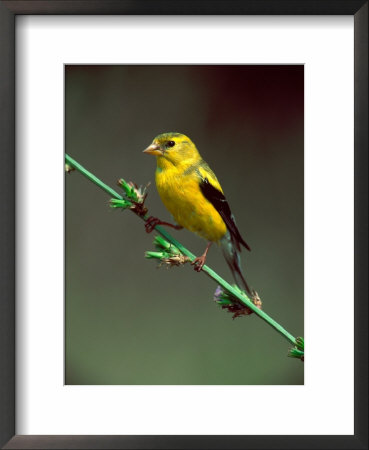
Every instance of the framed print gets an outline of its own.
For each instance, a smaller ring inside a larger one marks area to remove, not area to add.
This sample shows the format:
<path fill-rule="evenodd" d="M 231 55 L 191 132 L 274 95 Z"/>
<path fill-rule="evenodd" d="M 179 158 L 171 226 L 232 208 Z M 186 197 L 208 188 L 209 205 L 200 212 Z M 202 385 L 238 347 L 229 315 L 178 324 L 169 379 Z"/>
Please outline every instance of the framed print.
<path fill-rule="evenodd" d="M 1 356 L 1 444 L 6 448 L 257 448 L 367 448 L 367 272 L 367 60 L 368 4 L 363 1 L 324 2 L 202 2 L 8 2 L 0 2 L 1 38 L 2 248 Z M 163 231 L 172 213 L 174 226 L 188 229 Z M 191 272 L 187 259 L 211 278 Z M 201 241 L 187 230 L 197 233 L 209 243 L 204 254 Z M 306 359 L 300 335 L 308 342 Z M 243 271 L 239 265 L 239 251 L 242 246 Z M 157 230 L 162 240 L 146 233 L 150 231 Z M 175 192 L 196 193 L 191 199 Z M 196 188 L 182 191 L 183 184 Z M 196 213 L 182 214 L 191 207 Z"/>

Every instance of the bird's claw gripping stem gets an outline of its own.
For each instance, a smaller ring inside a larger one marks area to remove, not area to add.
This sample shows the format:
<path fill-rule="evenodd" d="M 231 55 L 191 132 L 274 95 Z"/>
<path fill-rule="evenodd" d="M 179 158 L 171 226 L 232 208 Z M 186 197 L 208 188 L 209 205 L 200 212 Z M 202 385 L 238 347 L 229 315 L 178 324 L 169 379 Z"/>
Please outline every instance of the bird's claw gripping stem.
<path fill-rule="evenodd" d="M 145 229 L 147 233 L 151 233 L 155 228 L 155 226 L 159 225 L 161 222 L 159 219 L 152 216 L 150 216 L 147 220 L 145 224 Z"/>
<path fill-rule="evenodd" d="M 200 272 L 205 264 L 206 259 L 207 255 L 209 249 L 212 244 L 212 242 L 209 242 L 203 254 L 203 255 L 200 256 L 195 258 L 191 263 L 191 265 L 194 265 L 194 270 L 198 272 Z"/>
<path fill-rule="evenodd" d="M 206 259 L 206 255 L 201 255 L 200 257 L 196 257 L 190 264 L 194 266 L 194 269 L 195 271 L 200 272 L 205 264 Z"/>
<path fill-rule="evenodd" d="M 147 233 L 151 233 L 155 228 L 158 225 L 163 225 L 171 227 L 178 230 L 182 229 L 183 227 L 179 225 L 174 225 L 167 222 L 162 221 L 155 217 L 151 216 L 146 220 L 145 227 Z"/>

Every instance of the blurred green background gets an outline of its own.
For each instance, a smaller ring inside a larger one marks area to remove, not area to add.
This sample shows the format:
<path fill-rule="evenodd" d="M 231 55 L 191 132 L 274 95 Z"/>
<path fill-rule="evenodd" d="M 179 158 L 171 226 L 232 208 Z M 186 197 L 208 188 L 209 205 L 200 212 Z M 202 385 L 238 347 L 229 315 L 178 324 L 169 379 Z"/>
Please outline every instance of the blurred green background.
<path fill-rule="evenodd" d="M 120 177 L 142 184 L 151 183 L 147 205 L 151 214 L 165 220 L 172 220 L 157 194 L 154 180 L 155 158 L 141 153 L 157 134 L 171 130 L 189 135 L 219 178 L 240 230 L 253 251 L 242 253 L 244 272 L 249 283 L 261 295 L 264 310 L 295 336 L 303 335 L 304 277 L 304 127 L 304 66 L 239 66 L 143 65 L 91 66 L 67 65 L 65 69 L 65 151 L 113 188 Z M 283 385 L 304 383 L 304 367 L 301 361 L 286 357 L 289 343 L 255 315 L 235 319 L 212 301 L 216 284 L 204 275 L 195 273 L 190 266 L 168 269 L 156 267 L 157 262 L 144 259 L 144 251 L 153 249 L 154 234 L 146 235 L 143 223 L 132 212 L 111 210 L 108 205 L 109 196 L 76 172 L 72 172 L 65 179 L 66 242 L 65 319 L 65 384 L 226 384 Z M 173 231 L 173 235 L 196 254 L 202 254 L 206 242 L 185 230 Z M 206 263 L 229 281 L 232 277 L 219 249 L 212 247 Z"/>

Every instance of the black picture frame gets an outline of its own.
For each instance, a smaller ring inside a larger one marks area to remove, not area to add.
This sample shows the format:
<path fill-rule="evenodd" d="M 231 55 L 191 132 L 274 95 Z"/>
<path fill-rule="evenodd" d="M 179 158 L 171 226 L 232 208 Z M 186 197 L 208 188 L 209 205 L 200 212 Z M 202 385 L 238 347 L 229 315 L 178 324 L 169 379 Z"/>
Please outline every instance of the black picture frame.
<path fill-rule="evenodd" d="M 360 0 L 132 0 L 59 0 L 27 1 L 0 1 L 0 256 L 0 445 L 8 449 L 49 449 L 53 448 L 76 449 L 209 449 L 240 449 L 244 448 L 257 449 L 368 449 L 368 443 L 368 1 Z M 15 17 L 21 14 L 90 14 L 157 15 L 161 14 L 214 15 L 344 15 L 354 15 L 355 101 L 354 161 L 355 165 L 355 240 L 355 276 L 355 390 L 355 433 L 351 436 L 241 436 L 96 436 L 20 436 L 15 434 L 15 297 L 16 290 L 15 269 L 15 189 Z"/>

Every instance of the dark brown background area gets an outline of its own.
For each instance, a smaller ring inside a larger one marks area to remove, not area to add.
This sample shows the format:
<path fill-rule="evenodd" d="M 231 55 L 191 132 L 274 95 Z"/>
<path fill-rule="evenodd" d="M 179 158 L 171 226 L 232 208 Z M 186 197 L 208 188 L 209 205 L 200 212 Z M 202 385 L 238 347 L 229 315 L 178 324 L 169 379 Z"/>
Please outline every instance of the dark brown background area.
<path fill-rule="evenodd" d="M 243 252 L 243 267 L 250 285 L 257 290 L 263 301 L 264 310 L 296 336 L 303 335 L 304 187 L 304 66 L 74 66 L 65 67 L 65 151 L 113 188 L 120 177 L 142 184 L 152 181 L 147 204 L 151 214 L 167 220 L 171 218 L 159 199 L 154 182 L 155 158 L 141 153 L 157 134 L 169 131 L 183 132 L 192 139 L 221 182 L 241 232 L 252 249 L 251 253 Z M 144 260 L 144 251 L 153 249 L 153 235 L 145 234 L 143 223 L 130 212 L 111 211 L 108 205 L 109 196 L 75 172 L 66 176 L 66 230 L 66 339 L 65 354 L 66 384 L 304 384 L 303 363 L 286 357 L 289 343 L 255 315 L 232 320 L 230 314 L 220 309 L 212 300 L 217 284 L 186 266 L 169 270 L 156 268 L 156 262 Z M 197 255 L 203 251 L 205 242 L 187 231 L 173 231 L 173 235 Z M 215 247 L 210 250 L 208 264 L 228 280 L 232 278 L 219 250 Z"/>

